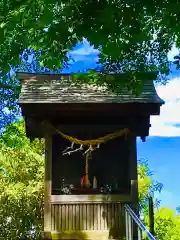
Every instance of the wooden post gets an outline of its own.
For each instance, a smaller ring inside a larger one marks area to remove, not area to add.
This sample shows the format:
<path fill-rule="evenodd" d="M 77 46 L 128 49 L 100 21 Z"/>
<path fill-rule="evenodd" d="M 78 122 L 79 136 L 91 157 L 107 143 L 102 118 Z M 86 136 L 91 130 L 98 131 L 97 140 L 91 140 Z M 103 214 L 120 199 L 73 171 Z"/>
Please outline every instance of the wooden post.
<path fill-rule="evenodd" d="M 133 210 L 139 218 L 139 212 L 138 195 L 138 181 L 137 164 L 137 158 L 136 141 L 136 136 L 133 134 L 132 133 L 129 137 L 129 162 L 131 186 L 131 196 L 132 202 L 131 206 Z M 138 230 L 137 226 L 133 221 L 133 240 L 138 239 Z"/>
<path fill-rule="evenodd" d="M 155 236 L 154 225 L 154 208 L 153 199 L 151 195 L 149 198 L 149 230 L 152 235 Z"/>
<path fill-rule="evenodd" d="M 51 231 L 51 194 L 52 176 L 52 137 L 51 135 L 47 135 L 45 138 L 45 176 L 44 195 L 44 237 L 45 239 L 49 239 L 49 235 Z"/>
<path fill-rule="evenodd" d="M 129 168 L 130 173 L 131 189 L 131 193 L 132 203 L 138 204 L 138 181 L 137 164 L 137 159 L 136 142 L 136 137 L 135 135 L 131 135 L 129 141 Z"/>

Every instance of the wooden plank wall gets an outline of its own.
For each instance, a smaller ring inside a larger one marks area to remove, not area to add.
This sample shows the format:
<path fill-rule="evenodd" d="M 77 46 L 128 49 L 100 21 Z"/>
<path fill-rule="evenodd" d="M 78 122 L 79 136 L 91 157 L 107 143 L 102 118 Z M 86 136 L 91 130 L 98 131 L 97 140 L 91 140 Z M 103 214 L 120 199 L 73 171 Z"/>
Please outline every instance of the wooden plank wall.
<path fill-rule="evenodd" d="M 124 221 L 124 211 L 123 204 L 110 202 L 111 203 L 90 203 L 86 204 L 80 203 L 68 203 L 52 204 L 52 209 L 51 214 L 52 218 L 51 225 L 51 231 L 55 232 L 74 231 L 83 231 L 81 230 L 87 231 L 92 230 L 103 231 L 107 230 L 114 229 L 121 231 L 123 231 L 125 222 Z"/>

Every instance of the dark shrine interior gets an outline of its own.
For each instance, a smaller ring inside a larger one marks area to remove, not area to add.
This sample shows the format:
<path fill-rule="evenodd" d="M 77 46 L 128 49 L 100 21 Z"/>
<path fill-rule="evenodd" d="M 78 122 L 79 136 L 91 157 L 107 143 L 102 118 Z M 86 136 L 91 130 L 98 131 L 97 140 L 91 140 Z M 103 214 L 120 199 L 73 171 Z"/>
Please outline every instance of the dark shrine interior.
<path fill-rule="evenodd" d="M 90 185 L 89 188 L 83 188 L 81 185 L 81 179 L 85 174 L 85 165 L 86 161 L 83 152 L 75 152 L 70 155 L 62 155 L 62 151 L 72 144 L 60 136 L 59 134 L 53 135 L 52 142 L 52 195 L 67 194 L 109 194 L 107 193 L 116 194 L 129 194 L 130 192 L 129 162 L 129 153 L 128 140 L 123 136 L 100 145 L 100 147 L 93 152 L 89 158 L 88 163 L 88 168 Z M 97 181 L 97 186 L 95 190 L 92 186 L 94 175 Z M 87 139 L 87 136 L 82 136 L 78 135 L 78 138 L 83 139 Z M 78 145 L 73 148 L 79 148 Z"/>

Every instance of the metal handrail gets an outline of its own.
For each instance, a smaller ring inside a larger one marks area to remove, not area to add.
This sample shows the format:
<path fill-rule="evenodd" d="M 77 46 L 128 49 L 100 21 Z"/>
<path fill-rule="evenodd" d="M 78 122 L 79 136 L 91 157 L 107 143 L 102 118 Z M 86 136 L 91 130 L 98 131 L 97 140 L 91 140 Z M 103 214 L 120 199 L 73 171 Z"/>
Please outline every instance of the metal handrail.
<path fill-rule="evenodd" d="M 142 239 L 141 233 L 142 232 L 144 232 L 149 239 L 152 240 L 156 240 L 156 239 L 147 229 L 139 218 L 131 208 L 129 205 L 125 204 L 125 207 L 124 205 L 126 212 L 126 224 L 128 229 L 126 231 L 126 236 L 127 234 L 129 238 L 127 239 L 129 240 L 133 239 L 132 232 L 132 218 L 137 225 L 138 226 L 138 230 L 140 230 L 142 231 L 138 231 L 138 238 L 139 240 Z M 128 222 L 128 217 L 131 217 L 131 220 L 130 218 Z"/>

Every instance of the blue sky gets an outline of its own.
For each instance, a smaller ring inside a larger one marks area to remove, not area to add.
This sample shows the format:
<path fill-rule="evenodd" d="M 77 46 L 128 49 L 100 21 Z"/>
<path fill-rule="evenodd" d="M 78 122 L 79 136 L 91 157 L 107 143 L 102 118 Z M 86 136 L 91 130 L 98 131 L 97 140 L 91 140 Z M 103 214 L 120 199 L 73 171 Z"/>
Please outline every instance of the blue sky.
<path fill-rule="evenodd" d="M 137 143 L 138 159 L 142 158 L 147 159 L 150 167 L 154 174 L 154 179 L 155 179 L 163 183 L 164 187 L 160 195 L 158 196 L 162 201 L 161 205 L 162 205 L 174 208 L 178 205 L 180 205 L 180 187 L 178 184 L 180 183 L 179 179 L 180 171 L 180 69 L 178 72 L 173 65 L 172 68 L 172 72 L 170 76 L 170 81 L 164 86 L 160 85 L 156 85 L 156 89 L 160 97 L 165 100 L 166 104 L 161 107 L 161 112 L 160 116 L 151 117 L 151 122 L 152 126 L 150 130 L 150 135 L 147 139 L 145 143 L 141 142 L 138 138 Z M 91 47 L 85 39 L 83 43 L 79 43 L 69 54 L 73 60 L 71 66 L 64 71 L 69 72 L 75 72 L 85 70 L 89 68 L 94 68 L 98 65 L 96 63 L 98 60 L 98 50 L 95 50 L 92 45 Z M 173 60 L 173 56 L 178 55 L 178 51 L 174 46 L 168 55 L 169 60 Z"/>

